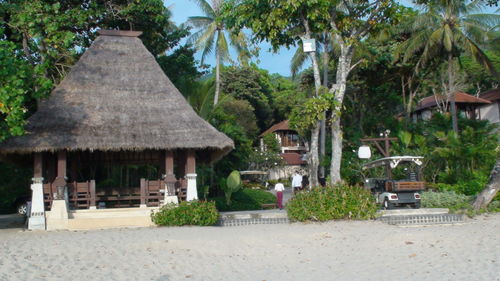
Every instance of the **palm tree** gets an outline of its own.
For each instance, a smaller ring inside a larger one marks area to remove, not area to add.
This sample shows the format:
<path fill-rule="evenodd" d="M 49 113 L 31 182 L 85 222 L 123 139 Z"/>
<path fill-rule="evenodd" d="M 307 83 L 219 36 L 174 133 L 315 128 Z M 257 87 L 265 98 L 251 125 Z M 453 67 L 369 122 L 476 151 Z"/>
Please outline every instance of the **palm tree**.
<path fill-rule="evenodd" d="M 495 73 L 494 67 L 480 46 L 485 45 L 490 33 L 500 22 L 500 15 L 479 13 L 483 6 L 482 1 L 475 0 L 468 4 L 463 0 L 432 0 L 420 5 L 422 12 L 416 16 L 416 19 L 406 32 L 413 35 L 399 47 L 399 53 L 403 55 L 403 62 L 408 61 L 415 53 L 420 55 L 417 65 L 416 70 L 425 66 L 430 62 L 434 62 L 445 59 L 447 63 L 448 81 L 447 92 L 451 110 L 453 130 L 458 133 L 458 128 L 454 92 L 459 89 L 454 89 L 454 83 L 453 62 L 455 58 L 459 58 L 462 52 L 466 52 L 489 71 Z"/>
<path fill-rule="evenodd" d="M 220 64 L 227 60 L 231 62 L 227 37 L 229 37 L 229 44 L 235 48 L 238 54 L 238 60 L 245 65 L 250 55 L 247 45 L 247 40 L 245 34 L 241 31 L 234 32 L 226 28 L 223 17 L 223 5 L 226 0 L 211 0 L 211 4 L 206 0 L 192 0 L 198 5 L 204 14 L 204 16 L 193 16 L 188 18 L 188 23 L 199 30 L 190 37 L 190 43 L 193 43 L 197 50 L 202 51 L 201 63 L 203 63 L 207 55 L 210 55 L 214 50 L 216 57 L 216 86 L 214 98 L 214 105 L 218 104 L 220 89 Z"/>

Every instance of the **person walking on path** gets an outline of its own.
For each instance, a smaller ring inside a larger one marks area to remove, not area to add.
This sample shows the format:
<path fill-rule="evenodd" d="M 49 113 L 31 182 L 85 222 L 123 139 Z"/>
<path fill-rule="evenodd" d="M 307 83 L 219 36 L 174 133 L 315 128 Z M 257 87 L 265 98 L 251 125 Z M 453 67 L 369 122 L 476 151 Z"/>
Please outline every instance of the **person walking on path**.
<path fill-rule="evenodd" d="M 294 194 L 300 190 L 302 189 L 302 176 L 296 171 L 295 171 L 292 178 L 292 184 L 293 192 Z"/>
<path fill-rule="evenodd" d="M 282 184 L 283 183 L 277 182 L 274 188 L 276 192 L 278 208 L 281 209 L 279 210 L 283 209 L 283 192 L 285 189 L 284 185 Z"/>

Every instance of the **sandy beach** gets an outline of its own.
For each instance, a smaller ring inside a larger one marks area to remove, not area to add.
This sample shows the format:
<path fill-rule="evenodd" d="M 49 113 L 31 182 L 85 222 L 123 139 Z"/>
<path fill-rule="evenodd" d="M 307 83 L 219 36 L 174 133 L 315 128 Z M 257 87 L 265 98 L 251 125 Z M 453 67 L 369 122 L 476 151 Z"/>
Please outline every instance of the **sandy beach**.
<path fill-rule="evenodd" d="M 440 225 L 420 227 L 403 227 L 393 226 L 374 221 L 362 222 L 337 221 L 321 224 L 307 224 L 255 225 L 231 227 L 192 227 L 119 229 L 71 232 L 39 232 L 23 231 L 13 228 L 0 230 L 0 280 L 496 280 L 500 280 L 500 214 L 472 218 L 462 225 Z"/>

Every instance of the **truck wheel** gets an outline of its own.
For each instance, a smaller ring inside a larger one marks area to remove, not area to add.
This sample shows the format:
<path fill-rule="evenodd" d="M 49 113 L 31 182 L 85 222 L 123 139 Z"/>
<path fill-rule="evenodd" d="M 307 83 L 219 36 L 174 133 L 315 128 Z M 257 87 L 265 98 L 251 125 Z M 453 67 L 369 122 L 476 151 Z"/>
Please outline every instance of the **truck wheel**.
<path fill-rule="evenodd" d="M 395 205 L 393 203 L 389 202 L 388 198 L 385 198 L 383 204 L 384 209 L 389 210 L 395 209 L 394 208 Z"/>
<path fill-rule="evenodd" d="M 414 205 L 415 210 L 416 209 L 419 209 L 421 207 L 421 203 L 420 202 L 416 202 Z"/>

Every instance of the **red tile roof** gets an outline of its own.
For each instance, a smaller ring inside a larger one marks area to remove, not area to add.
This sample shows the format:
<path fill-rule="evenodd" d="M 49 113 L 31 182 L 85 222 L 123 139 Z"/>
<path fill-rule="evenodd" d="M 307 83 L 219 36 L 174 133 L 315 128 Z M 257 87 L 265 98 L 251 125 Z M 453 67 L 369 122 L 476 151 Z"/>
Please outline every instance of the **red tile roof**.
<path fill-rule="evenodd" d="M 291 130 L 289 127 L 289 120 L 285 120 L 281 122 L 274 125 L 262 133 L 260 136 L 263 136 L 276 131 L 285 130 Z"/>
<path fill-rule="evenodd" d="M 484 99 L 488 100 L 492 102 L 499 100 L 500 100 L 500 88 L 495 88 L 497 89 L 492 89 L 484 92 L 480 94 L 480 97 Z"/>
<path fill-rule="evenodd" d="M 288 165 L 300 165 L 308 163 L 302 159 L 300 154 L 296 153 L 282 153 L 281 156 Z"/>
<path fill-rule="evenodd" d="M 492 103 L 488 100 L 483 98 L 479 98 L 462 92 L 457 92 L 453 95 L 455 95 L 455 102 L 458 104 L 487 104 Z M 444 98 L 433 96 L 426 97 L 421 100 L 415 110 L 416 111 L 429 108 L 436 106 L 436 99 L 441 100 Z"/>

